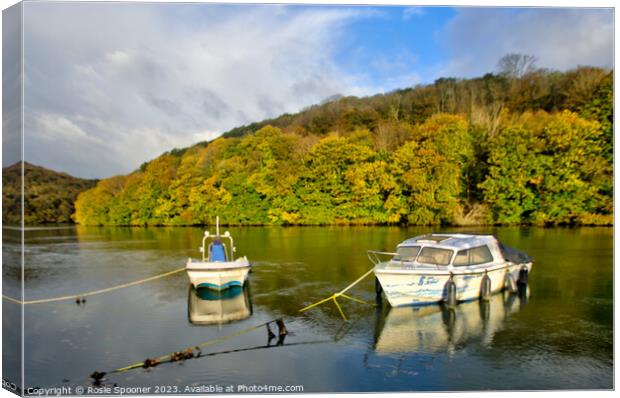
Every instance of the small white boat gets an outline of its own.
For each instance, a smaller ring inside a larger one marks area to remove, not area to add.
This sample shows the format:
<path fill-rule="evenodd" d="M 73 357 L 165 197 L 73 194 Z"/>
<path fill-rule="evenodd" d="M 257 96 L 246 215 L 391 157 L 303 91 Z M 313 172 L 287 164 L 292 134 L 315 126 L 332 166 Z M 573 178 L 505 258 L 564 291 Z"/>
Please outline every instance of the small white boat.
<path fill-rule="evenodd" d="M 234 247 L 233 238 L 227 230 L 221 237 L 219 231 L 219 216 L 216 219 L 216 231 L 215 235 L 211 235 L 209 231 L 205 231 L 200 250 L 202 257 L 202 261 L 195 261 L 190 258 L 186 265 L 186 271 L 192 285 L 197 289 L 206 288 L 216 290 L 222 290 L 237 286 L 243 286 L 247 279 L 250 268 L 250 264 L 248 260 L 245 256 L 235 259 L 234 255 L 236 248 Z M 224 242 L 226 239 L 228 243 Z"/>
<path fill-rule="evenodd" d="M 533 264 L 531 258 L 523 252 L 504 246 L 492 235 L 454 234 L 428 234 L 406 240 L 398 245 L 395 252 L 368 251 L 369 258 L 375 264 L 374 271 L 378 285 L 378 292 L 383 291 L 391 306 L 420 305 L 435 303 L 444 301 L 450 305 L 479 298 L 488 299 L 490 295 L 506 288 L 516 292 L 518 284 L 526 284 L 528 276 Z M 381 261 L 381 256 L 389 256 L 388 261 Z"/>

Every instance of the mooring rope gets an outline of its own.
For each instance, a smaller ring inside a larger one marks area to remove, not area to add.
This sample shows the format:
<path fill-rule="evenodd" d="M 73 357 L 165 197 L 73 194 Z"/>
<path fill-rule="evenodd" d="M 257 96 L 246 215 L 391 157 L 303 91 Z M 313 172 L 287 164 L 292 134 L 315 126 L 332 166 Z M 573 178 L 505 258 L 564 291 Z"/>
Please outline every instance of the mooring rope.
<path fill-rule="evenodd" d="M 73 300 L 81 298 L 109 292 L 130 287 L 166 277 L 180 272 L 185 270 L 185 267 L 170 271 L 150 277 L 135 281 L 115 286 L 77 294 L 51 298 L 30 300 L 22 301 L 6 295 L 2 295 L 3 299 L 19 304 L 26 305 L 47 303 L 68 300 Z"/>
<path fill-rule="evenodd" d="M 256 325 L 218 338 L 209 340 L 200 344 L 191 346 L 181 350 L 180 352 L 186 352 L 194 348 L 202 348 L 222 342 L 229 340 L 233 338 L 257 329 L 264 326 L 276 321 L 282 318 L 278 318 L 273 320 Z M 113 370 L 109 373 L 115 373 L 122 372 L 133 369 L 143 367 L 145 366 L 146 360 L 144 361 L 138 362 L 124 367 Z M 175 354 L 173 353 L 154 358 L 155 359 L 160 362 L 170 359 Z"/>
<path fill-rule="evenodd" d="M 174 361 L 177 357 L 181 360 L 193 357 L 193 349 L 198 349 L 217 344 L 258 329 L 266 325 L 270 333 L 269 324 L 273 323 L 277 323 L 280 330 L 280 334 L 288 334 L 282 317 L 253 326 L 192 346 L 180 351 L 149 359 L 110 371 L 109 373 L 118 373 L 141 367 L 148 367 L 155 366 L 165 361 Z M 58 297 L 44 299 L 28 300 L 22 301 L 3 294 L 2 298 L 17 304 L 27 305 L 47 303 L 69 300 L 73 300 L 126 288 L 159 279 L 178 273 L 186 269 L 184 267 L 146 278 L 115 286 L 82 293 Z M 356 302 L 368 304 L 364 301 L 345 294 L 345 293 L 365 278 L 375 269 L 371 268 L 370 270 L 340 291 L 327 298 L 321 300 L 315 303 L 300 309 L 299 312 L 303 312 L 331 300 L 332 299 L 344 321 L 348 320 L 336 299 L 340 296 Z M 91 376 L 96 382 L 102 379 L 106 372 L 94 372 Z M 184 352 L 187 357 L 184 357 Z"/>
<path fill-rule="evenodd" d="M 108 373 L 119 373 L 138 368 L 146 368 L 156 366 L 166 361 L 170 362 L 178 360 L 183 360 L 195 358 L 193 350 L 202 348 L 226 341 L 266 326 L 271 338 L 276 336 L 271 336 L 270 324 L 277 323 L 280 336 L 288 334 L 286 327 L 283 322 L 284 317 L 280 317 L 275 319 L 252 326 L 199 344 L 190 346 L 179 351 L 153 358 L 148 358 L 142 361 L 106 372 L 93 372 L 91 376 L 97 383 Z M 348 321 L 343 311 L 336 300 L 337 297 L 344 297 L 353 301 L 366 304 L 369 304 L 364 301 L 345 294 L 345 293 L 360 282 L 372 272 L 374 268 L 372 268 L 345 288 L 329 297 L 303 308 L 298 311 L 303 312 L 330 300 L 334 301 L 344 321 Z"/>
<path fill-rule="evenodd" d="M 9 296 L 7 296 L 3 294 L 2 297 L 7 300 L 11 302 L 19 304 L 23 304 L 23 302 L 19 300 Z"/>
<path fill-rule="evenodd" d="M 367 302 L 350 296 L 343 293 L 349 290 L 373 272 L 374 267 L 357 279 L 345 288 L 338 292 L 330 296 L 315 303 L 305 307 L 299 310 L 299 312 L 303 312 L 331 300 L 333 301 L 344 321 L 348 320 L 347 319 L 344 313 L 337 300 L 338 297 L 343 297 L 356 302 L 367 304 Z"/>

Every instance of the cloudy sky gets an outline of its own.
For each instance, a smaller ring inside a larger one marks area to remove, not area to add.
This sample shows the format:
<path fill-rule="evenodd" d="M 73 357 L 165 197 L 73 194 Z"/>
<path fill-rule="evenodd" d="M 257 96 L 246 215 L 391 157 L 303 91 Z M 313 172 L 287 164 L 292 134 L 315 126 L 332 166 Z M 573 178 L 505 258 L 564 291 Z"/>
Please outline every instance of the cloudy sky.
<path fill-rule="evenodd" d="M 83 177 L 102 177 L 129 172 L 163 152 L 213 138 L 234 127 L 288 112 L 294 112 L 336 94 L 362 96 L 433 81 L 439 77 L 471 77 L 494 71 L 499 58 L 506 53 L 517 52 L 537 56 L 539 66 L 562 70 L 582 65 L 613 67 L 613 15 L 610 9 L 489 8 L 236 5 L 137 3 L 67 3 L 33 2 L 24 4 L 25 135 L 25 158 L 30 162 Z"/>

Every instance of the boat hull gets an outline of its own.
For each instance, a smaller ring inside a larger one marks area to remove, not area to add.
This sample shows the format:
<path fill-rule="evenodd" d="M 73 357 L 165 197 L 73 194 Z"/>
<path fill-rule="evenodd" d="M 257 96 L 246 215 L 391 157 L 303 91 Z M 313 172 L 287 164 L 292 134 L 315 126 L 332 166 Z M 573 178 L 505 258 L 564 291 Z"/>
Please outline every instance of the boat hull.
<path fill-rule="evenodd" d="M 192 285 L 197 289 L 202 289 L 204 288 L 219 291 L 225 290 L 235 286 L 240 287 L 244 285 L 248 277 L 250 269 L 250 265 L 247 258 L 243 257 L 231 262 L 224 263 L 220 262 L 211 263 L 209 262 L 195 262 L 189 261 L 186 267 L 186 271 Z"/>
<path fill-rule="evenodd" d="M 418 270 L 414 269 L 400 270 L 383 269 L 380 263 L 375 269 L 375 275 L 379 281 L 387 299 L 391 306 L 395 307 L 413 305 L 421 305 L 437 303 L 446 299 L 446 286 L 451 274 L 456 287 L 456 301 L 465 301 L 479 299 L 482 280 L 486 272 L 491 282 L 491 292 L 495 293 L 505 289 L 507 282 L 507 274 L 511 275 L 514 281 L 518 281 L 521 269 L 526 268 L 529 273 L 531 270 L 532 262 L 523 264 L 508 263 L 483 269 L 461 270 L 453 270 L 449 272 L 441 270 Z"/>

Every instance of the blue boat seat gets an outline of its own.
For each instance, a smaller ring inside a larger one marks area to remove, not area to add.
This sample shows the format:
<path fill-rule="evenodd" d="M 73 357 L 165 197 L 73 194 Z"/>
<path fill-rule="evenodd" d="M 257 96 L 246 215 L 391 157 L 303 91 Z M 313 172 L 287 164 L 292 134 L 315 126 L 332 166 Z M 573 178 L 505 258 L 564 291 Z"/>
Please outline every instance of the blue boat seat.
<path fill-rule="evenodd" d="M 216 241 L 214 241 L 211 248 L 211 256 L 210 261 L 213 262 L 226 262 L 226 257 L 224 245 L 220 242 Z"/>

